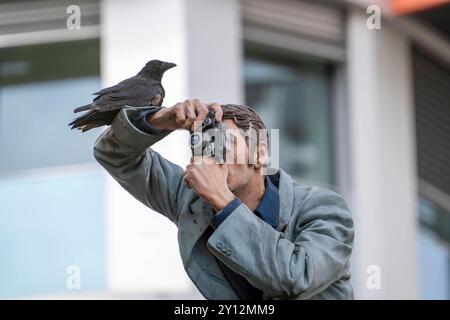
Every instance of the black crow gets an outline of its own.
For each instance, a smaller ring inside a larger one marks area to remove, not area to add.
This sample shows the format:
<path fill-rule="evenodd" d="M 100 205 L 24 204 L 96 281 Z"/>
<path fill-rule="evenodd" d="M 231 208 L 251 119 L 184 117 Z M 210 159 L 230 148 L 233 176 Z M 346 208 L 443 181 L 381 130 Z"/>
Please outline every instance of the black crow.
<path fill-rule="evenodd" d="M 176 64 L 157 60 L 150 60 L 136 76 L 127 79 L 111 87 L 105 88 L 93 94 L 98 96 L 94 98 L 93 102 L 87 105 L 76 108 L 73 112 L 89 111 L 77 118 L 69 124 L 73 129 L 77 128 L 83 132 L 93 128 L 111 124 L 115 117 L 125 105 L 136 107 L 145 106 L 161 106 L 165 95 L 165 92 L 161 82 L 164 72 L 171 68 L 176 66 Z"/>

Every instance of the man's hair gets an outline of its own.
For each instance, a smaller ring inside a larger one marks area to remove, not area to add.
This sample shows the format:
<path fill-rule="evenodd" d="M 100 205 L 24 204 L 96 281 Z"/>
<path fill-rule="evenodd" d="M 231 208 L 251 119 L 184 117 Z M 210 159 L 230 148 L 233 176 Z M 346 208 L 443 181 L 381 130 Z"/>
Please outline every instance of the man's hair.
<path fill-rule="evenodd" d="M 222 105 L 223 119 L 232 119 L 240 129 L 247 130 L 251 128 L 259 133 L 259 129 L 267 129 L 264 123 L 260 117 L 251 107 L 244 105 L 228 104 L 224 104 L 226 105 Z"/>
<path fill-rule="evenodd" d="M 246 138 L 246 142 L 251 154 L 255 149 L 255 147 L 261 142 L 266 142 L 267 150 L 269 147 L 269 143 L 270 143 L 266 126 L 260 117 L 251 107 L 244 105 L 229 104 L 221 105 L 223 113 L 222 119 L 230 119 L 234 121 L 239 129 L 246 131 L 252 129 L 256 135 L 255 139 L 252 141 L 256 142 L 256 145 L 253 143 L 249 146 L 249 142 Z M 260 135 L 260 130 L 266 130 L 265 135 Z"/>

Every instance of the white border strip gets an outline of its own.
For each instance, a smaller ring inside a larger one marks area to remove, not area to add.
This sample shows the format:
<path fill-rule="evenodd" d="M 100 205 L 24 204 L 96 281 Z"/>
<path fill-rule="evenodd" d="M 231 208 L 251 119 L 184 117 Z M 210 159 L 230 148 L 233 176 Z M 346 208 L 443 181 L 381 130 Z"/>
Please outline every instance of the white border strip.
<path fill-rule="evenodd" d="M 100 26 L 82 26 L 79 30 L 60 29 L 20 33 L 0 35 L 0 48 L 12 47 L 41 44 L 62 42 L 67 41 L 74 41 L 92 39 L 100 37 Z"/>

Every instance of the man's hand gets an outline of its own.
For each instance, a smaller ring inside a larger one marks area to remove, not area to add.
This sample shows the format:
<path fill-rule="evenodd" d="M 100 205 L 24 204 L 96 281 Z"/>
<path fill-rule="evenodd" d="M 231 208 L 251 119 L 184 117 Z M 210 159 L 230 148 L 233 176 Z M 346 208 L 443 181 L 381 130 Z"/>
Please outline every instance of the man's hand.
<path fill-rule="evenodd" d="M 234 194 L 229 190 L 227 183 L 228 169 L 226 165 L 215 163 L 213 159 L 207 157 L 195 158 L 189 165 L 188 165 L 184 174 L 184 180 L 187 187 L 191 188 L 213 208 L 216 212 L 222 209 L 235 198 Z"/>
<path fill-rule="evenodd" d="M 217 103 L 204 104 L 197 99 L 193 99 L 178 103 L 169 108 L 164 108 L 149 117 L 148 122 L 152 125 L 158 128 L 171 130 L 180 129 L 185 129 L 193 131 L 195 130 L 195 126 L 202 124 L 208 113 L 209 109 L 214 110 L 216 119 L 219 123 L 222 119 L 222 107 Z"/>

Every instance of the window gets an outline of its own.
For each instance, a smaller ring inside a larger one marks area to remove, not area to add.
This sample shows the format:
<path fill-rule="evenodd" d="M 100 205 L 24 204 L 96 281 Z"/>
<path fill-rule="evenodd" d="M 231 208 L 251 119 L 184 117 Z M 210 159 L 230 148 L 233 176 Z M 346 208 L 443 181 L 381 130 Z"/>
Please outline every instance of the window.
<path fill-rule="evenodd" d="M 76 107 L 90 102 L 90 94 L 100 89 L 99 66 L 99 39 L 84 40 L 0 49 L 0 262 L 0 298 L 17 298 L 65 293 L 69 293 L 66 284 L 69 266 L 79 267 L 82 274 L 82 290 L 102 290 L 106 287 L 105 210 L 104 197 L 105 181 L 102 172 L 83 166 L 77 168 L 65 166 L 93 161 L 92 148 L 95 138 L 101 129 L 92 130 L 86 134 L 70 130 L 68 124 L 74 117 L 72 110 Z"/>
<path fill-rule="evenodd" d="M 332 152 L 331 139 L 332 131 L 330 94 L 331 90 L 331 69 L 328 64 L 304 58 L 297 58 L 270 56 L 262 50 L 257 51 L 248 49 L 245 56 L 245 69 L 246 103 L 257 111 L 262 117 L 267 127 L 280 130 L 280 167 L 287 172 L 295 177 L 324 184 L 334 184 L 332 165 Z"/>
<path fill-rule="evenodd" d="M 419 208 L 420 224 L 418 242 L 418 246 L 420 281 L 421 297 L 425 299 L 450 299 L 450 293 L 450 213 L 435 203 L 423 196 L 419 196 Z"/>
<path fill-rule="evenodd" d="M 97 39 L 87 41 L 50 44 L 0 49 L 0 172 L 15 171 L 23 169 L 65 165 L 93 161 L 91 147 L 98 130 L 94 130 L 82 135 L 78 132 L 69 130 L 68 124 L 74 117 L 72 110 L 76 107 L 90 102 L 90 94 L 100 88 L 99 69 L 99 44 Z"/>
<path fill-rule="evenodd" d="M 419 192 L 418 210 L 420 223 L 418 248 L 420 271 L 421 294 L 423 298 L 440 299 L 450 299 L 450 128 L 449 124 L 450 116 L 450 110 L 448 104 L 450 97 L 450 70 L 446 64 L 440 62 L 419 48 L 413 48 L 415 104 L 416 138 L 418 166 Z"/>

